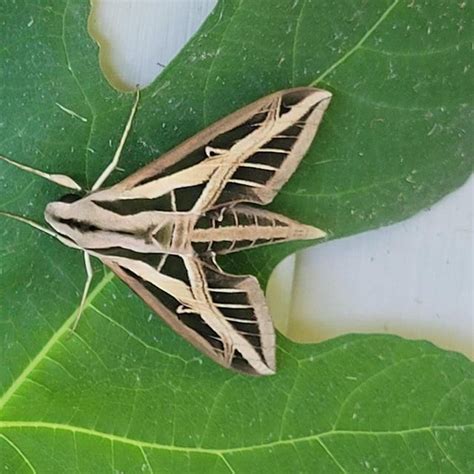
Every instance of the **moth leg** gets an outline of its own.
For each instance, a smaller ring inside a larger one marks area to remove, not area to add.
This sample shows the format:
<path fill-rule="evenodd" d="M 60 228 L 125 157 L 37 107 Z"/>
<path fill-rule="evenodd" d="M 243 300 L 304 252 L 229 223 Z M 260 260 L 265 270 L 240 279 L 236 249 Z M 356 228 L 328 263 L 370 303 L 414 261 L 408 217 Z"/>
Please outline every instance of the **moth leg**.
<path fill-rule="evenodd" d="M 186 314 L 184 313 L 194 314 L 195 312 L 196 311 L 189 307 L 188 307 L 183 304 L 180 304 L 176 309 L 176 313 L 179 314 Z"/>
<path fill-rule="evenodd" d="M 131 128 L 132 122 L 136 112 L 139 100 L 139 91 L 137 88 L 136 97 L 132 109 L 124 130 L 123 134 L 121 138 L 117 149 L 114 155 L 112 160 L 99 177 L 94 184 L 91 189 L 91 191 L 95 191 L 100 188 L 105 181 L 116 168 L 120 158 L 121 153 Z"/>
<path fill-rule="evenodd" d="M 214 266 L 222 273 L 224 273 L 223 269 L 220 267 L 217 261 L 217 255 L 215 252 L 211 251 L 209 254 L 209 259 Z"/>
<path fill-rule="evenodd" d="M 87 275 L 85 284 L 78 313 L 71 328 L 74 332 L 76 328 L 82 314 L 85 304 L 86 299 L 88 295 L 93 276 L 93 272 L 90 257 L 88 253 L 84 251 L 84 259 L 86 271 L 86 275 Z"/>
<path fill-rule="evenodd" d="M 47 180 L 64 187 L 77 191 L 81 191 L 82 189 L 80 185 L 76 183 L 73 179 L 65 175 L 59 174 L 52 174 L 44 172 L 16 162 L 0 155 L 0 159 L 18 168 L 41 177 Z"/>

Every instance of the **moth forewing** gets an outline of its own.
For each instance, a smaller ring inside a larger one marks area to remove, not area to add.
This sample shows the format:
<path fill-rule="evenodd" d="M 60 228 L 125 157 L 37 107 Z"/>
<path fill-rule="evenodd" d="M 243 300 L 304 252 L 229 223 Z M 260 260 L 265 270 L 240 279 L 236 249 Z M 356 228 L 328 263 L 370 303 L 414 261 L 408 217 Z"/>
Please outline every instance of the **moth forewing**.
<path fill-rule="evenodd" d="M 305 108 L 314 104 L 320 112 L 312 117 L 314 123 L 311 127 L 312 137 L 307 137 L 307 141 L 311 142 L 324 113 L 331 99 L 332 95 L 329 91 L 313 88 L 304 87 L 279 91 L 256 101 L 219 120 L 160 157 L 123 180 L 114 187 L 116 192 L 124 192 L 134 188 L 141 183 L 151 182 L 149 180 L 168 175 L 178 163 L 182 162 L 183 158 L 198 150 L 202 150 L 201 161 L 207 158 L 206 149 L 218 137 L 224 136 L 237 126 L 247 123 L 259 112 L 275 106 L 275 100 L 286 95 L 296 94 L 311 95 L 313 99 L 305 104 Z M 252 131 L 254 123 L 248 126 Z M 293 124 L 288 120 L 288 127 Z"/>
<path fill-rule="evenodd" d="M 116 165 L 138 103 L 137 97 L 118 149 L 111 163 L 97 181 L 92 192 L 79 199 L 66 199 L 48 205 L 45 215 L 47 221 L 62 239 L 89 255 L 97 257 L 114 272 L 174 329 L 200 350 L 223 366 L 248 374 L 267 375 L 275 372 L 275 333 L 262 290 L 255 277 L 230 275 L 222 271 L 216 263 L 215 256 L 257 246 L 299 239 L 313 239 L 325 237 L 323 231 L 269 211 L 241 203 L 268 204 L 294 171 L 311 144 L 331 97 L 329 92 L 313 88 L 298 88 L 277 92 L 261 99 L 217 122 L 114 186 L 104 189 L 96 189 L 107 177 Z"/>

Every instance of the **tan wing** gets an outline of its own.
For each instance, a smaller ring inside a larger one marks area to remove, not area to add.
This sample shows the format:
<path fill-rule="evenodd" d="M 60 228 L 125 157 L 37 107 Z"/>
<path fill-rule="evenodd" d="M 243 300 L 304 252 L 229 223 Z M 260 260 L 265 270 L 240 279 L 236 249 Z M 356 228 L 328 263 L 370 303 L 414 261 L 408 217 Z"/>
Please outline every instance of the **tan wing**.
<path fill-rule="evenodd" d="M 176 331 L 200 350 L 221 365 L 247 374 L 258 375 L 269 375 L 275 373 L 275 334 L 263 293 L 256 279 L 250 276 L 236 276 L 224 273 L 211 262 L 203 262 L 196 258 L 165 254 L 137 254 L 123 249 L 120 256 L 108 257 L 104 254 L 96 253 L 99 258 L 133 290 L 162 318 Z"/>
<path fill-rule="evenodd" d="M 111 188 L 94 193 L 91 198 L 105 207 L 112 206 L 114 212 L 124 215 L 136 213 L 138 209 L 177 212 L 190 212 L 201 214 L 211 209 L 238 202 L 249 202 L 259 204 L 268 204 L 295 170 L 311 143 L 331 98 L 331 94 L 323 90 L 307 87 L 281 91 L 261 99 L 219 121 Z"/>

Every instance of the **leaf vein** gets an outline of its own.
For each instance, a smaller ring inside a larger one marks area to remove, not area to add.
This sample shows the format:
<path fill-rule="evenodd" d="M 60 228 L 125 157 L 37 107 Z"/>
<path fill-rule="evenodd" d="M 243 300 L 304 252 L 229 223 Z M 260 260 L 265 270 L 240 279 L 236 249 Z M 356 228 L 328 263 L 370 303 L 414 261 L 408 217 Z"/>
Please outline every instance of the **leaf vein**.
<path fill-rule="evenodd" d="M 347 473 L 347 472 L 339 462 L 337 459 L 333 454 L 322 440 L 318 438 L 318 441 L 321 446 L 331 459 L 341 471 L 342 472 Z"/>
<path fill-rule="evenodd" d="M 210 77 L 214 67 L 216 59 L 219 53 L 219 50 L 225 38 L 225 34 L 226 34 L 232 22 L 232 20 L 240 8 L 242 4 L 243 0 L 240 0 L 239 4 L 231 15 L 228 19 L 223 31 L 219 42 L 217 45 L 214 56 L 213 56 L 209 67 L 207 73 L 203 89 L 203 122 L 204 126 L 207 125 L 208 118 L 207 115 L 207 102 L 209 83 Z"/>
<path fill-rule="evenodd" d="M 388 17 L 391 12 L 398 4 L 400 0 L 395 0 L 382 14 L 374 24 L 351 49 L 344 54 L 340 59 L 335 62 L 309 85 L 314 86 L 319 82 L 320 82 L 329 74 L 333 71 L 340 65 L 343 63 L 358 50 L 359 50 L 368 39 L 376 30 L 384 20 Z"/>
<path fill-rule="evenodd" d="M 79 309 L 78 307 L 65 321 L 61 327 L 57 330 L 43 347 L 4 393 L 0 399 L 0 412 L 20 388 L 33 371 L 47 356 L 49 352 L 59 340 L 69 329 Z M 90 294 L 86 302 L 85 308 L 87 308 L 94 299 L 112 279 L 114 275 L 110 272 L 101 280 Z"/>
<path fill-rule="evenodd" d="M 0 433 L 0 438 L 5 440 L 5 442 L 9 444 L 19 455 L 30 469 L 32 472 L 36 474 L 37 471 L 27 457 L 17 445 L 5 435 Z"/>
<path fill-rule="evenodd" d="M 0 421 L 0 428 L 7 429 L 25 429 L 29 428 L 34 429 L 41 429 L 58 430 L 98 437 L 108 440 L 112 443 L 117 442 L 139 447 L 180 452 L 190 453 L 194 452 L 208 454 L 229 454 L 238 452 L 253 451 L 259 449 L 267 449 L 282 445 L 290 445 L 296 443 L 317 441 L 321 438 L 331 437 L 343 435 L 362 436 L 397 436 L 405 434 L 429 432 L 437 430 L 450 431 L 456 431 L 470 429 L 474 429 L 474 423 L 463 425 L 454 425 L 424 426 L 402 430 L 387 431 L 341 430 L 335 431 L 331 430 L 317 434 L 282 440 L 252 445 L 221 449 L 186 446 L 168 445 L 129 438 L 87 428 L 57 423 L 38 421 Z"/>
<path fill-rule="evenodd" d="M 94 127 L 95 119 L 95 113 L 91 103 L 82 86 L 72 67 L 67 45 L 66 40 L 66 18 L 70 2 L 70 0 L 66 0 L 64 11 L 62 17 L 62 24 L 61 39 L 66 60 L 67 68 L 70 73 L 85 101 L 90 110 L 91 116 L 88 139 L 86 143 L 85 150 L 85 167 L 86 183 L 88 180 L 88 158 L 91 140 Z"/>
<path fill-rule="evenodd" d="M 91 303 L 90 308 L 94 311 L 101 317 L 107 320 L 113 325 L 123 331 L 132 339 L 136 341 L 146 348 L 147 350 L 151 350 L 159 353 L 169 358 L 177 359 L 185 364 L 191 362 L 183 358 L 176 354 L 172 354 L 165 351 L 157 347 L 150 345 L 144 341 L 139 337 L 130 331 L 125 327 L 104 313 Z"/>

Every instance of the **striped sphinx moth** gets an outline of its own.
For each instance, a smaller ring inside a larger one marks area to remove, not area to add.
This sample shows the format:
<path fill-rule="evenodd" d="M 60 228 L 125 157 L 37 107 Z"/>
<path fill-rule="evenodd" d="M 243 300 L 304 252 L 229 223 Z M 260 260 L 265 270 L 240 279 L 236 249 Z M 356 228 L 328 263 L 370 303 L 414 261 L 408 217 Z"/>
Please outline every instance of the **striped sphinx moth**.
<path fill-rule="evenodd" d="M 84 252 L 87 276 L 78 317 L 82 311 L 92 278 L 90 256 L 98 258 L 135 292 L 178 333 L 219 364 L 247 374 L 266 375 L 275 373 L 275 333 L 262 290 L 256 278 L 225 273 L 216 262 L 216 256 L 264 245 L 298 239 L 317 239 L 326 236 L 323 231 L 253 205 L 261 206 L 269 203 L 294 172 L 312 142 L 331 97 L 330 92 L 310 87 L 279 91 L 253 103 L 215 123 L 117 184 L 107 188 L 100 188 L 117 164 L 139 102 L 138 95 L 113 159 L 86 195 L 70 194 L 47 205 L 44 216 L 51 229 L 24 218 L 2 213 L 27 223 L 55 237 L 66 245 Z M 2 158 L 6 161 L 78 192 L 82 188 L 66 175 L 51 175 Z"/>

